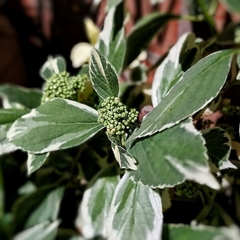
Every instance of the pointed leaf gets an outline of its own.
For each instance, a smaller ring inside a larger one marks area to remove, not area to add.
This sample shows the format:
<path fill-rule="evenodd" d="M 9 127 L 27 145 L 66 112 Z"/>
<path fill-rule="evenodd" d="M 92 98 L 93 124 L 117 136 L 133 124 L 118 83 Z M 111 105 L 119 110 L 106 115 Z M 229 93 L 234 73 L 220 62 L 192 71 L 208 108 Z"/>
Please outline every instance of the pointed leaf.
<path fill-rule="evenodd" d="M 48 220 L 53 221 L 57 219 L 59 213 L 60 207 L 61 202 L 63 197 L 64 189 L 63 187 L 59 187 L 48 193 L 44 200 L 41 203 L 31 214 L 28 218 L 25 224 L 25 228 L 28 228 L 33 226 L 44 222 Z"/>
<path fill-rule="evenodd" d="M 29 113 L 29 110 L 25 109 L 0 109 L 0 124 L 3 124 L 12 123 L 17 119 L 26 114 Z"/>
<path fill-rule="evenodd" d="M 112 240 L 112 239 L 117 240 L 135 239 L 142 240 L 159 240 L 161 235 L 162 226 L 163 220 L 162 210 L 162 206 L 160 197 L 157 193 L 147 186 L 145 186 L 140 183 L 135 183 L 130 180 L 128 174 L 125 174 L 120 181 L 115 190 L 110 210 L 107 221 L 107 239 Z"/>
<path fill-rule="evenodd" d="M 239 0 L 222 0 L 226 5 L 227 6 L 229 11 L 234 12 L 240 13 L 240 4 Z"/>
<path fill-rule="evenodd" d="M 40 74 L 43 79 L 47 80 L 52 76 L 57 73 L 59 73 L 65 71 L 66 71 L 66 63 L 64 58 L 60 56 L 58 56 L 54 58 L 50 57 L 44 64 L 41 68 L 40 70 Z"/>
<path fill-rule="evenodd" d="M 30 109 L 38 107 L 41 103 L 42 94 L 40 89 L 29 89 L 19 86 L 12 85 L 8 84 L 0 86 L 0 96 L 3 100 L 4 109 L 5 108 L 10 108 L 14 107 L 14 109 L 16 105 L 20 105 L 22 107 L 30 108 Z"/>
<path fill-rule="evenodd" d="M 104 170 L 97 175 L 95 179 L 96 179 L 84 193 L 81 205 L 80 204 L 79 212 L 78 216 L 76 220 L 76 224 L 77 228 L 81 229 L 83 236 L 88 239 L 93 238 L 99 236 L 106 237 L 106 223 L 107 217 L 112 199 L 114 191 L 119 181 L 119 177 L 116 170 L 111 167 Z"/>
<path fill-rule="evenodd" d="M 56 238 L 57 232 L 57 227 L 59 226 L 60 222 L 61 221 L 57 220 L 49 224 L 49 221 L 42 223 L 41 223 L 30 228 L 17 234 L 13 239 L 14 240 L 53 240 Z"/>
<path fill-rule="evenodd" d="M 220 168 L 223 164 L 224 162 L 228 161 L 230 146 L 231 148 L 231 141 L 230 137 L 227 132 L 224 129 L 217 127 L 209 129 L 203 131 L 203 136 L 206 142 L 206 147 L 208 151 L 208 154 L 212 163 L 214 163 L 216 167 Z"/>
<path fill-rule="evenodd" d="M 191 239 L 198 240 L 202 240 L 204 235 L 204 240 L 222 239 L 227 240 L 237 240 L 239 237 L 240 232 L 237 226 L 231 225 L 233 226 L 225 227 L 217 227 L 207 226 L 203 225 L 191 226 L 180 224 L 170 224 L 163 227 L 163 235 L 162 240 L 193 240 Z"/>
<path fill-rule="evenodd" d="M 34 109 L 28 114 L 19 119 L 13 124 L 8 133 L 8 139 L 15 144 L 26 151 L 39 154 L 72 147 L 79 145 L 91 138 L 101 130 L 103 126 L 97 122 L 98 114 L 97 116 L 97 111 L 83 104 L 74 101 L 61 99 L 54 99 L 47 102 L 36 109 Z"/>
<path fill-rule="evenodd" d="M 39 188 L 31 193 L 24 195 L 16 200 L 12 206 L 11 212 L 12 212 L 14 223 L 13 221 L 15 232 L 18 232 L 23 229 L 26 222 L 29 217 L 42 203 L 46 197 L 50 192 L 55 190 L 58 186 L 58 184 L 52 184 L 50 185 L 45 185 Z"/>
<path fill-rule="evenodd" d="M 14 151 L 18 149 L 18 147 L 16 146 L 7 139 L 7 134 L 9 130 L 12 125 L 12 123 L 8 124 L 0 125 L 0 155 L 6 154 Z"/>
<path fill-rule="evenodd" d="M 29 112 L 29 110 L 25 109 L 0 109 L 0 155 L 1 155 L 12 152 L 18 149 L 18 147 L 16 146 L 7 139 L 7 134 L 12 125 L 13 122 L 20 117 L 25 114 Z"/>
<path fill-rule="evenodd" d="M 112 142 L 111 144 L 114 155 L 120 166 L 120 168 L 125 169 L 136 170 L 137 168 L 136 164 L 137 162 L 135 158 L 123 148 Z"/>
<path fill-rule="evenodd" d="M 111 96 L 117 97 L 119 89 L 118 84 L 118 79 L 115 71 L 111 65 L 107 61 L 104 56 L 100 54 L 97 50 L 93 50 L 91 56 L 89 67 L 89 72 L 92 83 L 95 90 L 102 99 L 106 99 L 108 97 L 113 97 Z"/>
<path fill-rule="evenodd" d="M 131 62 L 137 58 L 137 57 L 141 52 L 141 51 L 145 49 L 151 40 L 163 26 L 164 26 L 171 20 L 175 20 L 179 18 L 179 16 L 166 13 L 152 13 L 143 18 L 137 23 L 132 31 L 127 38 L 126 52 L 124 62 L 124 67 L 128 66 Z"/>
<path fill-rule="evenodd" d="M 161 188 L 174 186 L 182 182 L 187 179 L 189 180 L 193 180 L 201 184 L 205 184 L 214 189 L 218 189 L 219 185 L 210 172 L 207 161 L 208 157 L 206 153 L 205 142 L 200 133 L 196 130 L 191 121 L 188 119 L 160 133 L 155 134 L 149 137 L 136 141 L 128 151 L 138 160 L 137 171 L 130 171 L 130 177 L 135 181 L 140 182 L 151 187 L 157 187 Z"/>
<path fill-rule="evenodd" d="M 125 51 L 126 42 L 124 34 L 124 24 L 123 26 L 124 21 L 123 14 L 124 16 L 123 2 L 121 1 L 114 1 L 114 5 L 112 2 L 110 10 L 108 12 L 104 22 L 104 27 L 100 34 L 99 39 L 97 46 L 101 54 L 105 56 L 107 60 L 111 63 L 115 70 L 119 75 L 120 71 L 121 73 Z"/>
<path fill-rule="evenodd" d="M 42 166 L 48 157 L 49 155 L 49 153 L 40 154 L 36 154 L 28 153 L 27 165 L 28 175 L 30 175 Z"/>
<path fill-rule="evenodd" d="M 123 1 L 124 0 L 107 0 L 107 11 L 112 8 L 116 7 L 117 5 Z"/>
<path fill-rule="evenodd" d="M 195 35 L 191 33 L 187 33 L 182 35 L 174 46 L 172 47 L 167 56 L 161 64 L 157 69 L 153 79 L 152 88 L 152 103 L 155 108 L 177 82 L 180 78 L 184 70 L 185 72 L 189 66 L 199 60 L 201 56 L 200 52 L 199 47 L 195 42 Z"/>
<path fill-rule="evenodd" d="M 233 50 L 224 50 L 212 54 L 204 58 L 191 67 L 190 69 L 183 74 L 182 78 L 171 90 L 165 97 L 158 106 L 153 109 L 146 117 L 140 127 L 128 140 L 128 144 L 131 144 L 135 139 L 151 135 L 157 132 L 159 132 L 176 124 L 187 117 L 195 113 L 211 101 L 218 93 L 225 82 L 229 71 Z"/>

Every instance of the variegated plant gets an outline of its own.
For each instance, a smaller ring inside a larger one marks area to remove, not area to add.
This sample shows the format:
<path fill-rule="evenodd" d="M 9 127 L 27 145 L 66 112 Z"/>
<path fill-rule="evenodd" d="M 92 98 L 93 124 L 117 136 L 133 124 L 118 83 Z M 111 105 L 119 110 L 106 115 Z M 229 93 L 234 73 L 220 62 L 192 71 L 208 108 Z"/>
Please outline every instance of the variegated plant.
<path fill-rule="evenodd" d="M 233 56 L 237 50 L 220 50 L 203 57 L 203 44 L 197 43 L 193 33 L 185 33 L 172 48 L 162 63 L 157 68 L 152 85 L 151 94 L 153 110 L 146 115 L 141 122 L 137 121 L 136 110 L 130 110 L 126 104 L 121 103 L 121 90 L 119 75 L 126 66 L 135 59 L 153 34 L 149 28 L 143 42 L 133 51 L 135 42 L 141 32 L 153 22 L 166 21 L 180 17 L 166 14 L 154 14 L 139 22 L 130 35 L 126 38 L 123 29 L 123 16 L 120 24 L 116 24 L 119 14 L 123 13 L 122 1 L 118 1 L 110 8 L 103 30 L 100 34 L 98 43 L 92 51 L 87 73 L 91 83 L 81 90 L 83 95 L 79 98 L 79 92 L 73 92 L 70 99 L 55 96 L 41 102 L 42 96 L 41 91 L 6 85 L 0 87 L 0 95 L 3 100 L 3 107 L 0 111 L 0 126 L 1 132 L 0 151 L 1 155 L 20 150 L 27 152 L 27 174 L 32 176 L 53 159 L 67 156 L 63 162 L 72 166 L 69 176 L 64 176 L 58 184 L 41 191 L 46 191 L 45 197 L 34 210 L 28 214 L 21 230 L 14 238 L 21 240 L 34 239 L 35 235 L 42 239 L 54 239 L 60 222 L 58 215 L 64 190 L 69 185 L 65 181 L 73 182 L 79 186 L 85 186 L 75 223 L 80 235 L 73 239 L 91 239 L 126 240 L 192 239 L 204 233 L 204 239 L 237 239 L 240 230 L 234 224 L 230 228 L 199 225 L 164 224 L 163 211 L 170 208 L 173 188 L 189 181 L 194 182 L 201 193 L 202 190 L 210 199 L 222 186 L 221 168 L 235 168 L 228 159 L 230 151 L 229 137 L 223 129 L 215 128 L 204 131 L 197 130 L 193 122 L 194 115 L 211 103 L 218 95 L 224 85 L 229 73 Z M 41 75 L 47 82 L 55 76 L 62 79 L 67 87 L 72 78 L 65 74 L 66 66 L 62 56 L 47 60 L 41 70 Z M 98 169 L 88 178 L 84 166 L 89 159 L 83 153 L 86 149 L 91 152 Z M 95 94 L 96 103 L 90 103 L 85 99 Z M 99 147 L 107 154 L 103 156 L 96 151 Z M 83 98 L 84 93 L 89 87 L 92 92 Z M 77 152 L 75 157 L 71 158 L 72 152 Z M 53 83 L 50 90 L 55 92 Z M 156 29 L 162 25 L 157 24 Z"/>

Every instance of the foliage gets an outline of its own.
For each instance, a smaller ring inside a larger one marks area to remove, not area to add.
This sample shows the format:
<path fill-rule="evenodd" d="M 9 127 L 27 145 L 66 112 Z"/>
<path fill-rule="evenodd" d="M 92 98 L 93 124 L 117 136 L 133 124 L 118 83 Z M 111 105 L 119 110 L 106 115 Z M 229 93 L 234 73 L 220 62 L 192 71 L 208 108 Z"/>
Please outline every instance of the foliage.
<path fill-rule="evenodd" d="M 121 80 L 122 75 L 134 71 L 128 66 L 148 45 L 152 38 L 167 22 L 178 19 L 186 19 L 186 16 L 153 13 L 139 21 L 129 35 L 124 36 L 124 5 L 122 1 L 109 1 L 108 10 L 104 26 L 97 43 L 93 48 L 88 65 L 82 67 L 76 76 L 71 76 L 66 70 L 65 60 L 60 56 L 48 59 L 39 72 L 46 82 L 41 90 L 29 89 L 12 85 L 0 85 L 0 95 L 2 99 L 0 116 L 0 238 L 20 240 L 40 239 L 44 240 L 59 239 L 157 240 L 200 239 L 204 233 L 204 239 L 238 239 L 240 219 L 237 206 L 236 215 L 232 215 L 232 207 L 227 204 L 234 195 L 236 203 L 240 200 L 239 186 L 236 179 L 239 181 L 239 153 L 231 160 L 235 150 L 230 142 L 239 142 L 239 132 L 234 127 L 231 131 L 225 127 L 234 119 L 239 118 L 239 107 L 223 99 L 224 93 L 229 87 L 239 85 L 236 74 L 228 74 L 240 69 L 240 56 L 238 43 L 226 48 L 217 43 L 218 35 L 214 36 L 215 41 L 198 41 L 193 33 L 183 34 L 156 68 L 148 104 L 145 99 L 138 101 L 129 92 L 130 87 L 137 89 L 145 84 L 144 79 L 134 83 L 129 76 L 128 87 Z M 221 121 L 213 123 L 211 116 L 221 112 Z M 154 106 L 147 112 L 141 112 L 146 104 Z M 140 62 L 140 70 L 146 73 L 154 69 L 144 70 L 144 62 Z M 228 1 L 229 6 L 235 6 L 234 1 Z"/>

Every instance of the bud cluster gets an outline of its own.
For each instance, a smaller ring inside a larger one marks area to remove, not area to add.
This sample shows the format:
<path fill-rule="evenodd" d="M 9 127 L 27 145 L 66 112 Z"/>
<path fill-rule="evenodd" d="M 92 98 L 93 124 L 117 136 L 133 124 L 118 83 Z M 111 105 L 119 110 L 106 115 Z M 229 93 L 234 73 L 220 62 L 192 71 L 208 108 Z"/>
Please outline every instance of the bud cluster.
<path fill-rule="evenodd" d="M 111 135 L 121 135 L 125 133 L 129 130 L 131 125 L 137 120 L 138 112 L 136 109 L 132 109 L 128 110 L 126 106 L 122 103 L 120 102 L 119 98 L 115 97 L 107 97 L 101 104 L 99 110 L 98 108 L 99 119 L 98 117 L 98 122 L 103 124 L 107 129 L 107 133 Z"/>
<path fill-rule="evenodd" d="M 183 195 L 187 197 L 188 198 L 195 198 L 198 194 L 199 185 L 195 183 L 190 181 L 187 181 L 183 183 L 179 185 L 178 184 L 175 188 L 175 191 L 176 195 L 182 196 Z"/>
<path fill-rule="evenodd" d="M 42 101 L 43 103 L 50 100 L 50 99 L 58 97 L 58 98 L 62 98 L 72 100 L 77 100 L 77 95 L 79 91 L 82 92 L 85 90 L 85 85 L 88 80 L 87 76 L 85 75 L 80 75 L 73 77 L 69 77 L 69 73 L 65 72 L 61 72 L 61 73 L 54 74 L 51 78 L 49 78 L 44 86 L 43 90 L 43 94 Z"/>

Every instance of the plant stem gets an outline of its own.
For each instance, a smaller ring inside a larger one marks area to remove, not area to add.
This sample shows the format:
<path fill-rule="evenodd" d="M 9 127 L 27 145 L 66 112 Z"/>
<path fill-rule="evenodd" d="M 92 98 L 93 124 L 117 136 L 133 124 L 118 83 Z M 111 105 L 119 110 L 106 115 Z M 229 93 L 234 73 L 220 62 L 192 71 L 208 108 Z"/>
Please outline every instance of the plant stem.
<path fill-rule="evenodd" d="M 190 21 L 195 22 L 202 22 L 204 19 L 204 15 L 181 15 L 180 18 L 182 20 Z"/>
<path fill-rule="evenodd" d="M 221 216 L 227 226 L 233 225 L 237 225 L 236 224 L 234 221 L 226 212 L 219 204 L 215 202 L 214 205 L 217 209 Z"/>
<path fill-rule="evenodd" d="M 198 5 L 201 9 L 203 13 L 205 19 L 208 23 L 210 27 L 212 32 L 214 33 L 216 32 L 215 28 L 216 29 L 214 21 L 211 15 L 210 16 L 210 12 L 206 7 L 203 1 L 204 0 L 196 0 L 196 1 Z"/>

